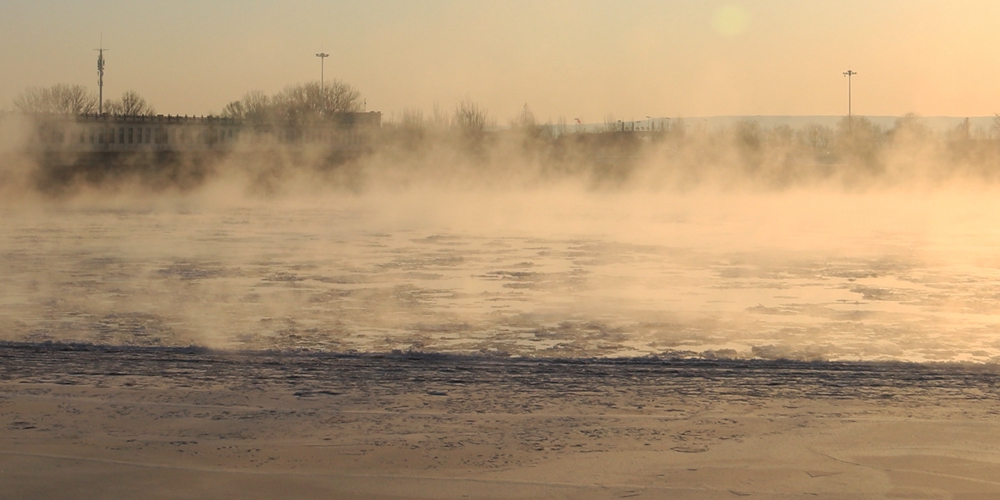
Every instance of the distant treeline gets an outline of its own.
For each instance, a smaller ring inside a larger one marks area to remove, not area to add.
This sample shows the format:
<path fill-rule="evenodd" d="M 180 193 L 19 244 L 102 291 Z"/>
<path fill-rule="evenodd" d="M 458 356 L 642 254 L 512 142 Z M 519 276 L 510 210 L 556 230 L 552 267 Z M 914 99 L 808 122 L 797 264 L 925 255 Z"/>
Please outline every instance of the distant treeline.
<path fill-rule="evenodd" d="M 609 119 L 596 131 L 577 125 L 537 123 L 527 108 L 506 127 L 469 126 L 462 118 L 471 108 L 482 116 L 473 123 L 488 123 L 485 112 L 468 103 L 460 105 L 452 117 L 438 113 L 426 120 L 420 113 L 405 113 L 401 119 L 382 124 L 382 150 L 400 158 L 446 148 L 463 154 L 467 161 L 501 169 L 532 164 L 543 174 L 584 174 L 596 184 L 625 183 L 637 179 L 685 188 L 706 182 L 727 185 L 751 185 L 765 189 L 834 182 L 848 187 L 913 182 L 939 182 L 958 177 L 991 182 L 1000 181 L 1000 115 L 989 128 L 972 125 L 968 119 L 946 131 L 935 131 L 921 117 L 911 114 L 897 119 L 893 127 L 881 127 L 864 117 L 844 117 L 834 126 L 812 124 L 796 127 L 786 125 L 766 126 L 750 118 L 725 127 L 688 126 L 683 119 L 668 119 L 646 122 L 640 128 Z"/>

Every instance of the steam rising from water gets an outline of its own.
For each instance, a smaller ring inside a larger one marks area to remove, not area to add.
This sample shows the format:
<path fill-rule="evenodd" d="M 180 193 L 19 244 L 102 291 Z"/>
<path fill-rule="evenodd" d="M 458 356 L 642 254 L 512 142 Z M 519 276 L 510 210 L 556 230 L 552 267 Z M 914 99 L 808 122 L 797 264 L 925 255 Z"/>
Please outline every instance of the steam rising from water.
<path fill-rule="evenodd" d="M 605 356 L 669 354 L 734 357 L 1000 362 L 1000 300 L 996 190 L 961 177 L 946 184 L 925 182 L 892 185 L 810 182 L 780 189 L 747 182 L 702 181 L 679 188 L 655 168 L 655 156 L 632 159 L 625 175 L 601 173 L 597 167 L 555 173 L 518 155 L 476 162 L 444 148 L 405 156 L 390 152 L 326 169 L 235 162 L 216 167 L 210 180 L 191 189 L 151 189 L 138 178 L 120 177 L 108 183 L 83 183 L 65 196 L 25 192 L 32 180 L 7 156 L 0 231 L 0 336 L 5 339 L 320 350 L 485 352 L 533 356 Z"/>

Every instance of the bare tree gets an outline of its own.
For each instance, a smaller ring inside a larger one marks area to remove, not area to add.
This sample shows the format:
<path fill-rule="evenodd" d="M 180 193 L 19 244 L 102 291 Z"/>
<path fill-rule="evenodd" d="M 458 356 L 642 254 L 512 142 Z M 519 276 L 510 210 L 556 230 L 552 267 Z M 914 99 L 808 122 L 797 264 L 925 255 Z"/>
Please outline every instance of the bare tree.
<path fill-rule="evenodd" d="M 112 100 L 106 101 L 104 107 L 107 113 L 116 116 L 150 116 L 155 115 L 155 111 L 153 107 L 149 105 L 145 99 L 140 96 L 137 92 L 129 90 L 123 93 L 122 97 L 118 100 Z"/>
<path fill-rule="evenodd" d="M 243 100 L 236 100 L 238 101 L 233 101 L 224 106 L 221 115 L 221 117 L 241 120 L 245 119 L 247 113 Z"/>
<path fill-rule="evenodd" d="M 832 145 L 834 138 L 834 133 L 829 127 L 817 124 L 808 124 L 796 131 L 796 136 L 798 140 L 803 146 L 818 152 L 826 152 Z"/>
<path fill-rule="evenodd" d="M 426 127 L 423 111 L 418 109 L 407 109 L 403 111 L 399 124 L 399 127 L 411 129 L 422 129 Z"/>
<path fill-rule="evenodd" d="M 913 113 L 908 113 L 902 117 L 897 119 L 893 128 L 887 132 L 888 138 L 894 141 L 900 141 L 925 142 L 929 140 L 933 134 L 933 131 L 924 119 Z"/>
<path fill-rule="evenodd" d="M 323 93 L 324 113 L 331 113 L 358 112 L 364 111 L 364 102 L 361 98 L 360 92 L 351 86 L 338 80 L 328 83 L 323 89 Z"/>
<path fill-rule="evenodd" d="M 624 130 L 623 122 L 617 120 L 612 114 L 608 114 L 604 116 L 604 121 L 603 132 L 615 132 Z"/>
<path fill-rule="evenodd" d="M 271 99 L 260 90 L 247 92 L 241 100 L 232 102 L 226 105 L 222 112 L 222 117 L 260 122 L 270 120 L 272 112 Z"/>
<path fill-rule="evenodd" d="M 510 125 L 512 129 L 528 132 L 533 132 L 538 128 L 537 119 L 526 103 L 522 109 L 512 121 Z"/>
<path fill-rule="evenodd" d="M 559 134 L 559 129 L 550 123 L 544 124 L 539 124 L 534 114 L 530 109 L 526 103 L 522 109 L 510 122 L 510 130 L 518 136 L 521 142 L 521 146 L 524 153 L 533 154 L 543 149 L 546 143 L 554 139 Z M 563 133 L 565 130 L 565 123 L 563 123 Z"/>
<path fill-rule="evenodd" d="M 56 84 L 51 87 L 45 88 L 32 87 L 27 89 L 14 99 L 14 107 L 23 113 L 52 113 L 76 115 L 93 113 L 97 110 L 98 98 L 85 87 L 80 85 Z"/>
<path fill-rule="evenodd" d="M 228 103 L 222 112 L 222 116 L 241 120 L 262 121 L 280 120 L 294 122 L 328 119 L 334 119 L 341 114 L 361 111 L 363 107 L 359 91 L 347 84 L 340 81 L 334 81 L 322 86 L 317 82 L 313 82 L 287 87 L 281 92 L 271 97 L 259 91 L 248 92 L 241 100 Z"/>
<path fill-rule="evenodd" d="M 434 103 L 431 115 L 428 121 L 429 127 L 437 131 L 445 131 L 451 128 L 451 121 L 452 123 L 451 115 L 445 111 L 439 103 Z"/>
<path fill-rule="evenodd" d="M 317 81 L 288 87 L 272 98 L 272 105 L 280 117 L 293 121 L 330 117 L 342 113 L 358 112 L 362 110 L 359 92 L 351 86 L 340 81 L 334 81 L 322 87 Z"/>
<path fill-rule="evenodd" d="M 487 122 L 487 112 L 474 102 L 468 100 L 464 100 L 456 106 L 454 120 L 454 124 L 461 133 L 467 137 L 479 137 L 483 135 L 485 131 Z"/>
<path fill-rule="evenodd" d="M 854 116 L 842 118 L 837 125 L 835 140 L 836 147 L 841 152 L 860 160 L 869 167 L 876 167 L 878 163 L 878 156 L 885 141 L 887 134 L 885 130 L 867 118 Z"/>

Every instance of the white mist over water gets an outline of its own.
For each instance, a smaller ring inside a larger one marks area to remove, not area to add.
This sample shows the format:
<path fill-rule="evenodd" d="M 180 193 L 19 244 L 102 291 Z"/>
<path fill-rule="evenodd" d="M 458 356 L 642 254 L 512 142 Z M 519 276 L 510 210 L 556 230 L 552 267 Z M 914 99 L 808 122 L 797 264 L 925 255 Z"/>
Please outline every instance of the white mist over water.
<path fill-rule="evenodd" d="M 218 185 L 185 196 L 5 207 L 0 228 L 0 336 L 10 340 L 291 349 L 379 352 L 393 349 L 535 356 L 627 356 L 657 354 L 847 360 L 1000 361 L 1000 266 L 997 192 L 972 187 L 850 193 L 819 188 L 760 193 L 706 189 L 683 193 L 638 189 L 598 192 L 572 187 L 512 189 L 454 188 L 371 189 L 361 194 L 331 193 L 275 197 L 263 202 L 230 196 Z"/>

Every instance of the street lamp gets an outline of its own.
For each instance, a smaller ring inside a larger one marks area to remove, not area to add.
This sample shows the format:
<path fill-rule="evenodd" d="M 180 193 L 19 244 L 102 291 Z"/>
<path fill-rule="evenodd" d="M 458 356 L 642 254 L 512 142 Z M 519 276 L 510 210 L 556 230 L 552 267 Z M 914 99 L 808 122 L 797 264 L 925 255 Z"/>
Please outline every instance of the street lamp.
<path fill-rule="evenodd" d="M 852 112 L 851 105 L 852 107 L 852 99 L 851 94 L 852 90 L 851 81 L 852 76 L 858 74 L 850 69 L 842 74 L 848 77 L 849 83 L 849 110 L 848 117 L 849 129 L 851 120 Z"/>
<path fill-rule="evenodd" d="M 321 93 L 324 88 L 324 66 L 325 58 L 330 56 L 329 54 L 320 52 L 322 53 L 316 53 L 316 57 L 319 57 L 321 60 Z"/>

